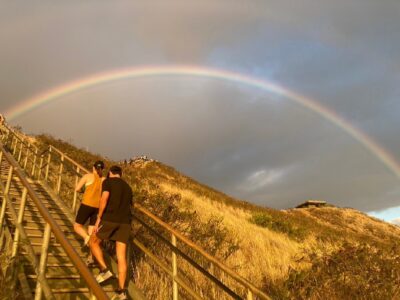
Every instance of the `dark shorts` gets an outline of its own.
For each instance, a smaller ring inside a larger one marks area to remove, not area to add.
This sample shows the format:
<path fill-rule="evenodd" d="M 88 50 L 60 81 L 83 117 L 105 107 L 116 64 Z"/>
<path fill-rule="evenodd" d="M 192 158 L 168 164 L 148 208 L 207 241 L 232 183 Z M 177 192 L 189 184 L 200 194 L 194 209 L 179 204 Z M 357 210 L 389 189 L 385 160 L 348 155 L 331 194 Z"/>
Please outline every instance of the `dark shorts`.
<path fill-rule="evenodd" d="M 87 221 L 89 218 L 89 225 L 95 225 L 97 219 L 98 209 L 98 208 L 93 207 L 83 204 L 81 204 L 77 214 L 75 222 L 84 226 Z"/>
<path fill-rule="evenodd" d="M 118 241 L 126 244 L 128 243 L 131 229 L 131 224 L 116 223 L 102 220 L 100 223 L 99 228 L 97 234 L 96 234 L 99 239 L 104 240 L 109 240 Z"/>

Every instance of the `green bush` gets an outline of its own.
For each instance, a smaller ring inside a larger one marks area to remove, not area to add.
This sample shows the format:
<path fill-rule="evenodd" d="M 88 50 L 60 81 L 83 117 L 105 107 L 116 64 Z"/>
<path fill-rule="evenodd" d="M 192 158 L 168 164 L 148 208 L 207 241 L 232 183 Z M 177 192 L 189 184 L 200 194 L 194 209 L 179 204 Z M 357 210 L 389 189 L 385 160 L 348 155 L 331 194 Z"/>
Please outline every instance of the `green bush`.
<path fill-rule="evenodd" d="M 249 220 L 252 223 L 261 227 L 270 229 L 271 230 L 282 233 L 287 234 L 290 238 L 301 241 L 308 235 L 305 229 L 297 226 L 291 223 L 287 220 L 281 219 L 274 217 L 274 219 L 271 215 L 261 212 L 253 213 Z"/>

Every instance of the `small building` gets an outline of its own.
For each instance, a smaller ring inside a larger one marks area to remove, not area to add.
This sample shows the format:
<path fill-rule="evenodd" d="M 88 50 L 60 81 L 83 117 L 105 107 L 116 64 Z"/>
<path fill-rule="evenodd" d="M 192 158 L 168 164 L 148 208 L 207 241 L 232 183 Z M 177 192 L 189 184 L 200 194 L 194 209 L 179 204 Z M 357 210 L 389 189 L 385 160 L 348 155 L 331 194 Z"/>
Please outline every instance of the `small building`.
<path fill-rule="evenodd" d="M 320 207 L 324 207 L 328 206 L 328 205 L 326 201 L 316 200 L 308 200 L 303 203 L 295 207 L 298 208 L 303 208 Z"/>

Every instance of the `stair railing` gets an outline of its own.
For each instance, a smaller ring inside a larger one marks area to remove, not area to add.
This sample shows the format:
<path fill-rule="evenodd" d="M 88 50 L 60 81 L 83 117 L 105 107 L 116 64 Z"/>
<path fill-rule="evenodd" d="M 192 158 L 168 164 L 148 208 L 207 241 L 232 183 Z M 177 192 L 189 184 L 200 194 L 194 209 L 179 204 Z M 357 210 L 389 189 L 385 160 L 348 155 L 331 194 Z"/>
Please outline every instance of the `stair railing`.
<path fill-rule="evenodd" d="M 89 288 L 98 299 L 109 299 L 88 268 L 67 239 L 64 234 L 38 196 L 30 184 L 26 176 L 14 158 L 5 148 L 0 141 L 0 165 L 4 159 L 10 165 L 5 185 L 0 177 L 0 186 L 3 200 L 1 204 L 0 217 L 0 233 L 3 229 L 7 207 L 11 215 L 13 224 L 17 227 L 14 236 L 12 252 L 13 257 L 17 256 L 19 244 L 22 244 L 25 248 L 29 259 L 37 275 L 37 283 L 35 293 L 35 300 L 40 300 L 43 293 L 47 299 L 55 299 L 46 279 L 46 268 L 50 238 L 52 233 L 53 234 L 88 285 Z M 22 224 L 24 220 L 26 202 L 28 195 L 34 203 L 45 223 L 45 227 L 41 255 L 38 261 L 32 246 Z M 19 209 L 17 214 L 10 196 L 10 187 L 17 180 L 23 185 L 23 190 Z"/>
<path fill-rule="evenodd" d="M 233 299 L 243 299 L 243 297 L 231 287 L 228 287 L 221 279 L 217 278 L 208 270 L 180 249 L 178 242 L 197 253 L 215 268 L 221 271 L 236 282 L 240 287 L 246 291 L 246 300 L 252 300 L 257 299 L 268 300 L 271 298 L 247 280 L 239 275 L 216 258 L 209 254 L 203 249 L 187 238 L 182 234 L 140 205 L 135 203 L 134 220 L 138 222 L 154 236 L 171 250 L 171 264 L 169 266 L 159 258 L 155 254 L 136 238 L 133 241 L 134 245 L 146 254 L 150 260 L 158 266 L 171 277 L 173 290 L 173 300 L 179 300 L 179 288 L 181 288 L 195 299 L 203 299 L 178 273 L 178 256 L 192 266 L 214 284 Z M 75 212 L 77 207 L 77 194 L 75 191 L 75 186 L 80 177 L 89 172 L 86 168 L 81 165 L 60 150 L 49 144 L 49 148 L 43 152 L 38 154 L 34 148 L 28 152 L 32 157 L 28 158 L 29 162 L 39 161 L 39 166 L 31 168 L 37 170 L 35 179 L 44 179 L 50 183 L 59 195 L 62 191 L 62 183 L 67 184 L 72 180 L 75 185 L 66 186 L 62 200 L 68 205 L 71 210 Z M 11 139 L 10 148 L 14 154 L 18 156 L 23 152 L 24 147 L 33 147 L 27 143 L 18 142 L 13 142 L 15 138 Z M 159 226 L 171 236 L 169 238 L 164 236 L 150 225 L 144 218 L 148 219 Z M 40 155 L 40 160 L 38 157 L 34 159 L 34 155 Z M 11 130 L 10 135 L 16 135 Z M 21 160 L 26 156 L 21 155 Z M 57 173 L 51 178 L 52 173 Z M 63 180 L 63 176 L 69 177 Z M 42 173 L 41 169 L 45 169 Z"/>

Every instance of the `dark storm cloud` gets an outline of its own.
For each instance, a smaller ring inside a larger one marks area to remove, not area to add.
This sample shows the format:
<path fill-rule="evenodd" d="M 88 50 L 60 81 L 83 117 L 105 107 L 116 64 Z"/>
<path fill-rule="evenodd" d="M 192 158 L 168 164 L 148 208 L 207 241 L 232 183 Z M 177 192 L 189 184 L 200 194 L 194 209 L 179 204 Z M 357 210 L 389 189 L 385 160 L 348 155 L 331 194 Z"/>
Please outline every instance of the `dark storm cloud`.
<path fill-rule="evenodd" d="M 51 2 L 2 2 L 0 13 L 0 66 L 1 110 L 48 88 L 98 72 L 137 65 L 186 63 L 212 66 L 241 72 L 272 80 L 319 101 L 371 136 L 400 160 L 398 132 L 400 128 L 399 76 L 400 46 L 399 2 L 393 1 L 297 1 L 293 3 L 278 1 L 171 1 L 163 3 L 107 1 L 85 2 L 70 1 L 58 5 Z M 365 211 L 378 210 L 399 205 L 398 180 L 369 152 L 345 133 L 317 115 L 289 101 L 259 90 L 213 80 L 181 78 L 156 78 L 124 81 L 94 88 L 71 95 L 15 120 L 33 132 L 49 132 L 75 142 L 79 145 L 118 159 L 145 153 L 174 166 L 195 178 L 235 196 L 261 204 L 279 208 L 290 207 L 307 198 L 324 199 L 341 206 L 351 206 Z M 97 135 L 100 126 L 102 139 Z"/>

